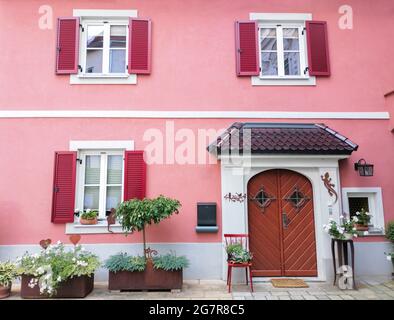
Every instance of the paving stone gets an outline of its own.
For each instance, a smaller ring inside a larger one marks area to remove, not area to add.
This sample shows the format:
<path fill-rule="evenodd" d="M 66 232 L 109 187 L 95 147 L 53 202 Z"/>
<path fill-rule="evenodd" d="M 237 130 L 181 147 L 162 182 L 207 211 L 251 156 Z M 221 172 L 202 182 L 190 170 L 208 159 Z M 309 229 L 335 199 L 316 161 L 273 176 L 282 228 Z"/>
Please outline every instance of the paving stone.
<path fill-rule="evenodd" d="M 306 300 L 317 300 L 317 297 L 316 296 L 308 295 L 303 295 L 303 298 Z"/>
<path fill-rule="evenodd" d="M 344 300 L 338 295 L 329 295 L 329 297 L 328 295 L 329 299 L 334 300 Z"/>
<path fill-rule="evenodd" d="M 291 296 L 295 296 L 308 295 L 307 291 L 301 290 L 299 291 L 291 291 L 290 294 Z"/>
<path fill-rule="evenodd" d="M 291 297 L 289 296 L 279 296 L 279 299 L 282 300 L 291 300 Z"/>
<path fill-rule="evenodd" d="M 279 300 L 279 296 L 274 296 L 270 295 L 265 298 L 268 300 Z"/>
<path fill-rule="evenodd" d="M 328 296 L 326 295 L 319 295 L 317 296 L 318 300 L 330 300 Z"/>
<path fill-rule="evenodd" d="M 348 295 L 340 295 L 340 297 L 344 300 L 354 300 L 354 298 L 352 296 Z"/>
<path fill-rule="evenodd" d="M 285 291 L 276 291 L 278 292 L 273 291 L 272 290 L 271 295 L 276 296 L 289 296 L 289 293 Z"/>
<path fill-rule="evenodd" d="M 291 299 L 294 300 L 304 300 L 304 297 L 301 295 L 291 295 Z"/>

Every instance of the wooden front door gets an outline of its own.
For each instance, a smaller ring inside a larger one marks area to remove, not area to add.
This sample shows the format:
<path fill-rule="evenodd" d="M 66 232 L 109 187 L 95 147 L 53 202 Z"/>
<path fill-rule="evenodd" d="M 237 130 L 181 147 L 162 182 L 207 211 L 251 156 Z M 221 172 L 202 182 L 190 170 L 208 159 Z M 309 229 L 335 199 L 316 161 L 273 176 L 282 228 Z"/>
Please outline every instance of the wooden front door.
<path fill-rule="evenodd" d="M 248 182 L 248 218 L 250 245 L 250 250 L 253 254 L 253 266 L 252 270 L 253 276 L 271 277 L 280 276 L 317 276 L 317 265 L 312 185 L 305 176 L 290 170 L 269 170 L 255 176 Z"/>

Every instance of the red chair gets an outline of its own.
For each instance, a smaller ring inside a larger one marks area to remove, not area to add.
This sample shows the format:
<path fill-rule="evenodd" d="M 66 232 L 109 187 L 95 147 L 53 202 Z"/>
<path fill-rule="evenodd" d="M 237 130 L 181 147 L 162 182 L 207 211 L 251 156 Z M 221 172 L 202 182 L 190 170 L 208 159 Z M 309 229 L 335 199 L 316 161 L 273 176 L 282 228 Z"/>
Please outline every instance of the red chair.
<path fill-rule="evenodd" d="M 248 270 L 249 272 L 249 276 L 250 282 L 251 292 L 253 292 L 253 283 L 251 270 L 252 264 L 251 262 L 236 263 L 236 262 L 230 260 L 230 258 L 228 255 L 227 262 L 228 270 L 227 274 L 227 278 L 228 292 L 231 292 L 232 270 L 234 268 L 245 268 L 246 274 L 246 283 L 248 286 Z M 242 245 L 243 249 L 248 250 L 248 234 L 225 234 L 224 236 L 226 245 L 226 249 L 229 244 L 236 244 L 238 243 Z"/>

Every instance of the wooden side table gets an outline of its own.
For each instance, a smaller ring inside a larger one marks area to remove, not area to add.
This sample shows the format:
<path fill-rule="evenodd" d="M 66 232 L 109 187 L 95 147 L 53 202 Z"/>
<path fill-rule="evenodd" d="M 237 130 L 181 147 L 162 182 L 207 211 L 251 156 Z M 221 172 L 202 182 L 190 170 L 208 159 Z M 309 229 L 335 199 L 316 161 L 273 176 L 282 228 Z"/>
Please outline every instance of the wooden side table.
<path fill-rule="evenodd" d="M 332 239 L 331 244 L 332 256 L 333 260 L 334 272 L 334 281 L 333 285 L 336 286 L 337 274 L 337 268 L 338 268 L 344 265 L 349 265 L 348 244 L 350 247 L 351 263 L 353 283 L 353 289 L 357 289 L 355 281 L 355 273 L 354 246 L 353 240 L 348 240 Z M 338 255 L 336 258 L 336 251 Z M 336 262 L 338 262 L 338 267 L 336 263 Z M 335 246 L 337 249 L 335 251 Z"/>

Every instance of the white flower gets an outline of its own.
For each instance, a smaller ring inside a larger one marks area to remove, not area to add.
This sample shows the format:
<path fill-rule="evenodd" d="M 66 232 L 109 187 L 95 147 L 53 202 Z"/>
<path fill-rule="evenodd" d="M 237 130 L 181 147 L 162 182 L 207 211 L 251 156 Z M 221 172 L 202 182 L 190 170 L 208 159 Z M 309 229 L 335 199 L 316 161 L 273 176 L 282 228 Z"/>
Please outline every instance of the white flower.
<path fill-rule="evenodd" d="M 356 234 L 352 235 L 356 238 L 359 236 Z"/>
<path fill-rule="evenodd" d="M 39 267 L 38 269 L 37 267 L 37 273 L 39 274 L 43 274 L 45 271 L 43 267 Z"/>
<path fill-rule="evenodd" d="M 356 215 L 360 215 L 360 212 L 358 211 L 357 210 Z"/>
<path fill-rule="evenodd" d="M 57 242 L 57 245 L 63 244 L 62 243 L 59 239 Z"/>
<path fill-rule="evenodd" d="M 354 222 L 358 222 L 359 221 L 357 217 L 355 216 L 354 215 L 353 220 Z"/>
<path fill-rule="evenodd" d="M 392 259 L 390 255 L 387 255 L 386 257 L 388 261 L 391 261 Z"/>
<path fill-rule="evenodd" d="M 366 211 L 366 215 L 371 216 L 371 213 L 367 212 Z"/>
<path fill-rule="evenodd" d="M 358 229 L 354 228 L 351 230 L 355 231 Z"/>
<path fill-rule="evenodd" d="M 91 209 L 86 209 L 86 213 L 90 213 L 91 211 Z"/>
<path fill-rule="evenodd" d="M 61 278 L 62 277 L 58 276 L 57 281 L 60 282 L 61 282 Z"/>
<path fill-rule="evenodd" d="M 341 214 L 340 219 L 344 219 L 344 216 L 342 215 Z"/>

